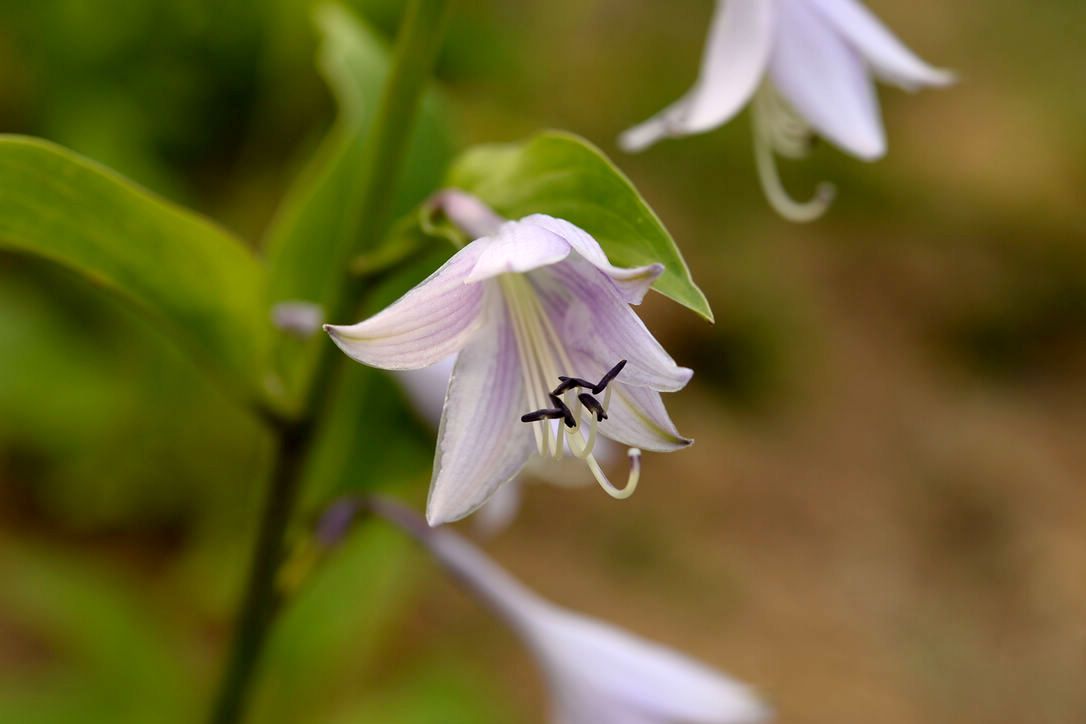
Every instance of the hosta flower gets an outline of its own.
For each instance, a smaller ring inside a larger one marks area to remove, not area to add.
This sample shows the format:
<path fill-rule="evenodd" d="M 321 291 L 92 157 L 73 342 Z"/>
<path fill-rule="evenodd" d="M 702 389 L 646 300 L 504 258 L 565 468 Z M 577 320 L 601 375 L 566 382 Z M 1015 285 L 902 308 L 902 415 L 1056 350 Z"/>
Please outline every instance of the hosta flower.
<path fill-rule="evenodd" d="M 744 724 L 768 721 L 769 711 L 748 687 L 686 656 L 601 621 L 558 607 L 530 591 L 461 537 L 445 529 L 432 530 L 407 509 L 384 500 L 372 500 L 369 507 L 414 535 L 439 561 L 515 631 L 536 656 L 548 680 L 551 696 L 551 721 L 560 724 Z"/>
<path fill-rule="evenodd" d="M 525 466 L 523 474 L 500 486 L 472 518 L 477 530 L 486 535 L 496 534 L 510 525 L 520 508 L 521 492 L 525 477 L 534 478 L 556 485 L 573 487 L 586 483 L 582 467 L 574 463 L 579 462 L 567 443 L 563 459 L 532 457 Z M 456 362 L 456 355 L 451 355 L 428 367 L 412 370 L 400 370 L 393 373 L 407 394 L 411 404 L 424 421 L 438 428 L 449 380 Z M 619 452 L 615 443 L 605 438 L 597 439 L 592 455 L 601 463 L 605 465 L 614 460 Z M 563 423 L 554 420 L 551 427 Z"/>
<path fill-rule="evenodd" d="M 952 74 L 929 66 L 909 50 L 858 0 L 718 0 L 698 81 L 684 97 L 654 117 L 622 134 L 619 144 L 630 151 L 642 150 L 663 137 L 687 135 L 711 130 L 727 122 L 752 100 L 755 150 L 759 175 L 770 202 L 786 217 L 796 220 L 814 219 L 825 210 L 832 196 L 832 187 L 824 184 L 810 201 L 802 204 L 791 199 L 781 185 L 772 153 L 794 158 L 806 154 L 812 132 L 818 134 L 848 153 L 865 160 L 875 160 L 885 153 L 886 142 L 872 76 L 908 90 L 945 85 L 953 81 Z"/>
<path fill-rule="evenodd" d="M 513 222 L 499 218 L 473 197 L 448 191 L 443 198 L 446 214 L 475 238 L 428 278 L 377 315 L 352 326 L 324 326 L 338 346 L 356 361 L 386 369 L 419 369 L 459 351 L 448 387 L 440 425 L 426 518 L 434 525 L 462 518 L 481 506 L 499 487 L 515 477 L 532 455 L 560 457 L 567 446 L 583 461 L 602 487 L 617 498 L 630 494 L 638 481 L 640 450 L 673 451 L 691 443 L 679 434 L 664 408 L 660 393 L 683 389 L 692 371 L 677 366 L 629 306 L 639 303 L 662 270 L 660 264 L 628 269 L 612 266 L 596 240 L 570 222 L 537 213 Z M 600 434 L 630 447 L 631 470 L 624 488 L 610 483 L 592 452 Z"/>

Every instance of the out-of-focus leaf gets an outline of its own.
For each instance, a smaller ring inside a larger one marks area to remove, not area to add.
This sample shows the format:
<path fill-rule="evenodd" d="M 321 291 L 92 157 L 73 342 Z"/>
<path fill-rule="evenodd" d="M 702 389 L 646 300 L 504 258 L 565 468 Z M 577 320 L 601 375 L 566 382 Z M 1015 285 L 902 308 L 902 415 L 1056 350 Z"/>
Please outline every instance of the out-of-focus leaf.
<path fill-rule="evenodd" d="M 249 396 L 255 396 L 267 335 L 263 292 L 264 272 L 257 259 L 234 238 L 210 222 L 150 194 L 108 170 L 61 147 L 38 139 L 4 135 L 0 140 L 0 246 L 46 257 L 137 303 L 176 332 L 217 375 Z"/>
<path fill-rule="evenodd" d="M 126 724 L 185 722 L 194 720 L 193 677 L 181 654 L 185 648 L 165 625 L 149 615 L 135 588 L 117 577 L 90 569 L 78 561 L 45 551 L 32 550 L 5 540 L 0 549 L 0 608 L 43 644 L 44 654 L 24 675 L 5 679 L 0 684 L 0 721 L 39 724 L 98 721 Z"/>
<path fill-rule="evenodd" d="M 360 195 L 364 190 L 364 176 L 368 151 L 365 144 L 389 66 L 385 44 L 374 32 L 340 5 L 323 5 L 314 16 L 323 40 L 318 55 L 318 65 L 338 103 L 337 120 L 310 162 L 289 191 L 268 234 L 265 245 L 270 269 L 269 293 L 272 304 L 287 301 L 315 302 L 327 311 L 336 308 L 352 255 L 370 250 L 360 248 Z M 397 189 L 393 216 L 406 212 L 437 185 L 449 156 L 449 141 L 434 96 L 424 98 Z M 280 334 L 274 361 L 287 400 L 296 400 L 306 385 L 319 345 L 329 343 L 322 337 L 304 342 Z"/>
<path fill-rule="evenodd" d="M 268 724 L 310 721 L 315 710 L 329 711 L 329 699 L 351 699 L 353 693 L 375 674 L 375 654 L 409 610 L 402 603 L 416 586 L 411 563 L 416 552 L 411 541 L 390 527 L 365 520 L 360 531 L 347 537 L 305 584 L 277 624 L 265 658 L 259 695 L 251 720 Z"/>
<path fill-rule="evenodd" d="M 656 290 L 712 321 L 712 312 L 704 295 L 695 284 L 676 244 L 659 219 L 625 176 L 596 148 L 583 139 L 567 133 L 546 132 L 520 143 L 483 145 L 470 149 L 455 161 L 448 177 L 448 185 L 476 194 L 504 216 L 516 218 L 533 213 L 544 213 L 567 220 L 585 229 L 597 239 L 612 262 L 623 267 L 659 262 L 666 268 L 655 284 Z"/>

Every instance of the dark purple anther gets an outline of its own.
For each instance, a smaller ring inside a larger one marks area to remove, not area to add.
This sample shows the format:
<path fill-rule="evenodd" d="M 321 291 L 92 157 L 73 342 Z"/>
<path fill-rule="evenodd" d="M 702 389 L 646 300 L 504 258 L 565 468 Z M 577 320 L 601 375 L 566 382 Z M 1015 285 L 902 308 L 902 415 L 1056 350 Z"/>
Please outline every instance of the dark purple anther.
<path fill-rule="evenodd" d="M 591 395 L 587 393 L 579 393 L 578 398 L 586 408 L 596 415 L 597 422 L 607 419 L 607 414 L 602 404 Z"/>
<path fill-rule="evenodd" d="M 594 383 L 575 377 L 559 376 L 560 384 L 553 390 L 552 394 L 561 394 L 568 390 L 578 387 L 587 389 L 591 389 L 595 386 Z"/>
<path fill-rule="evenodd" d="M 600 394 L 614 378 L 619 374 L 626 364 L 627 360 L 623 359 L 604 375 L 596 385 L 591 388 L 593 394 Z"/>

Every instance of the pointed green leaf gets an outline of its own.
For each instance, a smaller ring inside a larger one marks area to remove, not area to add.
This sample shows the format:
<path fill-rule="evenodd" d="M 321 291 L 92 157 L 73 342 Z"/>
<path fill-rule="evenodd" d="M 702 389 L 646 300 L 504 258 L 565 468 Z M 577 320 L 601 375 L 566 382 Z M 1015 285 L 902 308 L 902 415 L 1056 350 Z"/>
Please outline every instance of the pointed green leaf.
<path fill-rule="evenodd" d="M 517 218 L 533 213 L 543 213 L 565 219 L 583 228 L 597 239 L 613 264 L 623 266 L 634 266 L 659 262 L 666 268 L 655 284 L 656 290 L 712 321 L 712 313 L 705 296 L 692 280 L 689 270 L 672 237 L 629 180 L 593 145 L 574 135 L 558 132 L 546 132 L 520 143 L 484 145 L 470 149 L 456 160 L 448 177 L 448 185 L 476 194 L 505 217 Z"/>
<path fill-rule="evenodd" d="M 162 321 L 185 340 L 192 351 L 219 376 L 250 396 L 256 396 L 266 337 L 263 269 L 257 259 L 237 240 L 211 222 L 151 194 L 109 170 L 66 149 L 42 140 L 16 136 L 0 136 L 0 246 L 48 258 L 127 298 Z"/>

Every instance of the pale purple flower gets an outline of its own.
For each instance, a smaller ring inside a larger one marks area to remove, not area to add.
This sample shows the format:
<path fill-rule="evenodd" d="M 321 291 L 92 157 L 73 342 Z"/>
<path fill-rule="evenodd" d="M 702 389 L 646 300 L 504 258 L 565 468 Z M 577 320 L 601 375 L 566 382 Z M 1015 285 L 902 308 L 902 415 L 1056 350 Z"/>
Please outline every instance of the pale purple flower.
<path fill-rule="evenodd" d="M 441 201 L 448 216 L 476 237 L 427 279 L 377 315 L 352 326 L 324 325 L 336 344 L 352 358 L 367 365 L 394 370 L 424 368 L 458 352 L 443 408 L 427 511 L 432 526 L 462 518 L 480 507 L 499 487 L 516 477 L 532 455 L 561 457 L 566 446 L 584 461 L 600 485 L 615 497 L 627 497 L 638 483 L 641 449 L 667 452 L 690 445 L 670 420 L 659 393 L 683 389 L 693 372 L 677 366 L 629 306 L 640 302 L 663 268 L 659 263 L 630 269 L 612 266 L 599 245 L 587 232 L 566 221 L 537 213 L 515 221 L 504 221 L 472 196 L 446 191 Z M 626 486 L 619 489 L 608 480 L 592 453 L 598 434 L 630 446 L 631 470 Z M 597 382 L 624 360 L 625 366 L 603 390 L 566 389 L 558 402 L 549 395 L 563 375 Z M 552 427 L 550 419 L 521 422 L 526 413 L 556 411 L 560 405 L 569 411 L 569 426 Z M 603 415 L 593 414 L 588 403 L 603 407 Z"/>
<path fill-rule="evenodd" d="M 555 724 L 750 724 L 770 720 L 769 710 L 748 687 L 689 657 L 614 626 L 555 605 L 543 599 L 505 572 L 473 545 L 447 529 L 431 529 L 407 509 L 384 500 L 370 500 L 369 507 L 414 535 L 437 559 L 513 629 L 535 655 L 546 676 L 551 694 L 551 721 Z"/>
<path fill-rule="evenodd" d="M 812 131 L 859 159 L 874 160 L 885 154 L 886 142 L 873 77 L 908 90 L 951 83 L 953 74 L 929 66 L 904 45 L 858 0 L 718 0 L 697 82 L 685 96 L 649 120 L 623 133 L 619 144 L 629 152 L 644 149 L 662 138 L 705 132 L 726 123 L 753 100 L 755 150 L 759 176 L 770 202 L 787 218 L 800 221 L 818 217 L 832 199 L 832 186 L 823 184 L 814 199 L 802 204 L 791 199 L 781 185 L 772 153 L 794 158 L 806 155 Z"/>

